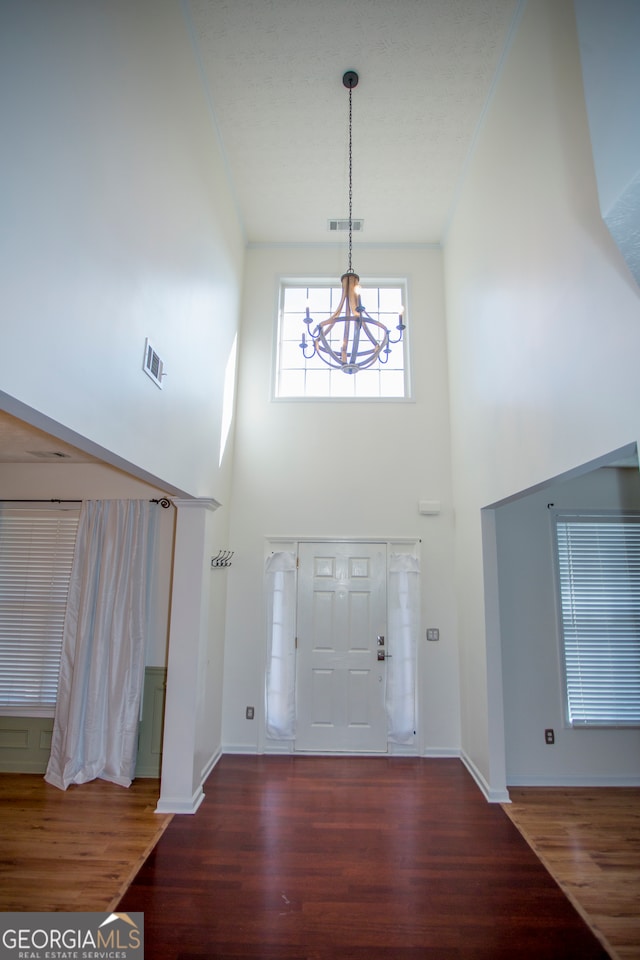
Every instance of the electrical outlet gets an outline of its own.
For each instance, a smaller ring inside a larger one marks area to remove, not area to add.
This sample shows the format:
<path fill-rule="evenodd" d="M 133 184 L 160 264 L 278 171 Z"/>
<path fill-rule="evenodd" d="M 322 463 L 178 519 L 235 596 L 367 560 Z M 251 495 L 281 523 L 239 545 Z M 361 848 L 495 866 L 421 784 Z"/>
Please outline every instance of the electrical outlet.
<path fill-rule="evenodd" d="M 555 739 L 554 730 L 551 728 L 547 728 L 545 731 L 545 743 L 548 745 L 552 745 L 555 743 Z"/>
<path fill-rule="evenodd" d="M 247 706 L 245 715 L 247 720 L 253 720 L 254 718 L 254 707 L 252 706 Z"/>
<path fill-rule="evenodd" d="M 427 628 L 426 633 L 426 637 L 427 641 L 439 641 L 439 628 Z"/>

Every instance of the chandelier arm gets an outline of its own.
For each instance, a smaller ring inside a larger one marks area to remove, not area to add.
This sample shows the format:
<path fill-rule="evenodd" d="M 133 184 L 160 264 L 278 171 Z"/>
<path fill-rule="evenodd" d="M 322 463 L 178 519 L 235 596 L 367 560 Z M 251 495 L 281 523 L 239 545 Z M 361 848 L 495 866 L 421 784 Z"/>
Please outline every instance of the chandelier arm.
<path fill-rule="evenodd" d="M 353 279 L 356 283 L 360 279 L 354 274 L 349 275 L 345 274 L 342 278 L 342 293 L 340 301 L 337 307 L 328 319 L 318 322 L 314 335 L 317 335 L 317 331 L 321 328 L 329 332 L 337 322 L 343 319 L 342 311 L 345 306 L 345 316 L 348 320 L 355 312 L 350 289 L 350 281 Z"/>
<path fill-rule="evenodd" d="M 318 357 L 323 363 L 332 369 L 343 371 L 343 365 L 335 360 L 334 358 L 329 359 L 323 355 L 319 351 Z"/>
<path fill-rule="evenodd" d="M 318 358 L 323 361 L 326 365 L 335 369 L 342 369 L 343 365 L 340 358 L 331 347 L 321 331 L 314 344 Z"/>
<path fill-rule="evenodd" d="M 343 364 L 350 362 L 348 359 L 349 341 L 350 330 L 352 321 L 350 316 L 346 314 L 344 320 L 342 344 L 340 354 Z M 358 339 L 358 324 L 355 322 L 354 327 L 353 343 L 356 344 Z"/>
<path fill-rule="evenodd" d="M 404 324 L 399 324 L 396 328 L 399 332 L 398 338 L 392 338 L 389 330 L 388 333 L 388 339 L 390 344 L 396 344 L 401 342 L 403 338 L 403 334 L 406 327 Z"/>
<path fill-rule="evenodd" d="M 337 307 L 328 319 L 330 321 L 336 321 L 340 318 L 345 301 L 348 303 L 348 280 L 346 283 L 343 275 L 342 282 L 342 293 L 340 301 Z"/>
<path fill-rule="evenodd" d="M 351 318 L 348 314 L 347 316 L 333 317 L 321 322 L 316 329 L 314 338 L 314 342 L 317 352 L 321 359 L 325 359 L 322 355 L 324 352 L 334 358 L 336 367 L 341 369 L 347 362 L 347 356 Z M 344 331 L 341 344 L 340 352 L 333 348 L 329 342 L 328 337 L 336 324 L 339 321 L 344 323 Z"/>
<path fill-rule="evenodd" d="M 357 371 L 344 369 L 354 365 L 348 363 L 344 363 L 341 356 L 334 351 L 321 332 L 314 345 L 318 358 L 330 368 L 353 373 Z M 359 356 L 363 359 L 357 360 L 355 366 L 359 369 L 366 369 L 370 367 L 377 361 L 383 363 L 387 361 L 380 359 L 380 353 L 384 344 L 379 344 L 367 351 L 360 350 Z"/>
<path fill-rule="evenodd" d="M 332 315 L 332 316 L 318 324 L 314 333 L 314 339 L 318 336 L 322 336 L 325 341 L 337 323 L 343 321 L 348 317 L 344 316 L 340 316 Z"/>
<path fill-rule="evenodd" d="M 356 366 L 360 369 L 365 369 L 369 367 L 380 358 L 380 354 L 385 346 L 385 340 L 378 342 L 372 337 L 364 325 L 358 324 L 358 331 L 356 335 L 354 332 L 354 340 L 351 355 L 350 362 L 352 366 Z M 363 330 L 373 345 L 371 349 L 360 349 L 360 336 Z M 386 362 L 381 360 L 380 362 Z"/>
<path fill-rule="evenodd" d="M 384 324 L 375 320 L 365 313 L 365 320 L 362 320 L 362 325 L 370 341 L 376 346 L 379 342 L 383 348 L 384 347 L 389 338 L 388 337 L 388 330 Z M 371 326 L 379 328 L 383 333 L 380 341 L 372 334 L 369 328 Z"/>
<path fill-rule="evenodd" d="M 304 322 L 307 326 L 308 333 L 314 343 L 322 330 L 326 327 L 328 332 L 332 329 L 336 322 L 340 319 L 340 315 L 347 296 L 346 289 L 346 285 L 343 284 L 343 290 L 341 299 L 339 304 L 334 312 L 327 320 L 318 322 L 312 331 L 311 326 L 315 321 L 310 317 L 307 307 L 307 316 Z M 299 346 L 303 349 L 303 353 L 306 359 L 311 359 L 313 352 L 309 356 L 304 352 L 305 346 L 305 336 L 303 333 L 303 337 Z M 322 337 L 324 338 L 326 343 L 326 337 Z"/>
<path fill-rule="evenodd" d="M 372 356 L 358 363 L 358 369 L 360 370 L 367 369 L 372 366 L 377 362 L 380 362 L 378 355 L 374 352 Z"/>
<path fill-rule="evenodd" d="M 349 288 L 347 300 L 349 311 L 352 314 L 357 317 L 360 315 L 362 307 L 359 295 L 355 291 L 355 287 L 357 284 L 359 279 L 354 273 L 352 278 L 355 278 L 355 282 L 351 283 Z"/>
<path fill-rule="evenodd" d="M 348 361 L 347 360 L 347 356 L 346 343 L 343 351 L 343 355 L 345 359 L 345 363 L 349 363 L 351 365 L 358 365 L 359 348 L 360 336 L 362 328 L 361 324 L 358 319 L 354 324 L 354 331 L 351 349 Z"/>

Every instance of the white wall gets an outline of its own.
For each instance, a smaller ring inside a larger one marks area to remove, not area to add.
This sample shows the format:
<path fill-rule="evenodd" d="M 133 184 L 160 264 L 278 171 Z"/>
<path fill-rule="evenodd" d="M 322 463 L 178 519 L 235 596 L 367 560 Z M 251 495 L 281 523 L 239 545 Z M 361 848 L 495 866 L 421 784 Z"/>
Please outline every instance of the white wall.
<path fill-rule="evenodd" d="M 640 729 L 579 729 L 566 726 L 564 708 L 564 683 L 561 661 L 553 560 L 552 525 L 549 502 L 559 509 L 640 509 L 640 474 L 637 469 L 602 468 L 575 479 L 558 482 L 496 509 L 504 698 L 507 782 L 511 785 L 565 784 L 609 784 L 640 783 Z M 555 745 L 545 745 L 544 729 L 555 729 Z"/>
<path fill-rule="evenodd" d="M 427 644 L 423 632 L 419 647 L 420 725 L 417 739 L 420 751 L 455 752 L 459 747 L 459 717 L 456 626 L 452 590 L 453 516 L 450 483 L 449 427 L 441 253 L 430 249 L 356 249 L 353 262 L 362 276 L 409 277 L 408 324 L 410 328 L 415 390 L 413 403 L 271 401 L 271 365 L 280 276 L 328 276 L 338 281 L 346 265 L 344 248 L 250 248 L 246 257 L 230 547 L 236 551 L 229 578 L 224 687 L 223 742 L 227 750 L 254 751 L 262 744 L 264 716 L 265 622 L 263 602 L 263 562 L 267 537 L 421 537 L 423 624 L 441 628 L 441 642 Z M 441 515 L 429 517 L 418 515 L 418 499 L 441 500 Z M 245 706 L 256 706 L 256 720 L 245 721 Z"/>
<path fill-rule="evenodd" d="M 537 0 L 526 5 L 473 156 L 445 247 L 445 267 L 449 350 L 454 504 L 456 508 L 456 575 L 459 617 L 461 668 L 462 743 L 465 756 L 497 796 L 505 790 L 502 700 L 489 685 L 500 672 L 500 640 L 493 614 L 494 598 L 485 604 L 481 508 L 637 440 L 640 429 L 640 383 L 636 372 L 640 343 L 640 294 L 600 217 L 585 110 L 572 5 L 564 0 Z"/>
<path fill-rule="evenodd" d="M 3 210 L 0 228 L 0 274 L 3 293 L 0 407 L 146 478 L 156 478 L 175 492 L 227 500 L 228 470 L 218 468 L 224 370 L 236 330 L 244 243 L 179 0 L 56 0 L 25 0 L 0 4 L 0 120 L 3 142 Z M 164 390 L 159 390 L 141 370 L 146 336 L 167 364 Z"/>
<path fill-rule="evenodd" d="M 203 547 L 198 561 L 227 542 L 233 436 L 219 465 L 225 370 L 238 325 L 244 239 L 191 42 L 185 4 L 177 0 L 24 0 L 0 5 L 0 124 L 3 140 L 3 210 L 0 222 L 0 283 L 3 292 L 0 361 L 0 408 L 85 450 L 168 493 L 215 500 L 222 505 L 206 531 L 212 545 Z M 224 597 L 218 588 L 211 600 L 211 617 L 196 625 L 208 634 L 186 639 L 203 653 L 207 681 L 197 687 L 170 684 L 176 707 L 194 711 L 193 741 L 176 746 L 201 770 L 220 748 L 220 685 L 209 664 L 219 663 L 224 633 Z M 147 336 L 165 363 L 164 389 L 159 390 L 141 370 Z M 176 622 L 170 645 L 184 642 L 183 626 Z"/>

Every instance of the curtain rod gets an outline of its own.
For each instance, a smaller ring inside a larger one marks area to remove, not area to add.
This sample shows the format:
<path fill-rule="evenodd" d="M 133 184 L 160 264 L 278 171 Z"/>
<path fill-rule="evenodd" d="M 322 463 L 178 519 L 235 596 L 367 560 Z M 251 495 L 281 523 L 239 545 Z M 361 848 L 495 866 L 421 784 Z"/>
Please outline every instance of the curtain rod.
<path fill-rule="evenodd" d="M 54 503 L 58 504 L 65 503 L 82 503 L 82 500 L 74 499 L 68 499 L 52 498 L 48 500 L 40 499 L 24 499 L 8 498 L 0 502 L 21 503 Z M 158 504 L 165 509 L 169 508 L 171 506 L 171 502 L 166 496 L 158 499 L 151 498 L 149 502 Z"/>

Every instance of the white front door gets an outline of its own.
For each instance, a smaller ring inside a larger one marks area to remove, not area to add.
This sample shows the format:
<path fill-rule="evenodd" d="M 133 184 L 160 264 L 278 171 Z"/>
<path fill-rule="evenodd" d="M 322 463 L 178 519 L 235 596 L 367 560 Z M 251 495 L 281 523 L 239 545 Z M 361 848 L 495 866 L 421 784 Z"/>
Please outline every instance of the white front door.
<path fill-rule="evenodd" d="M 387 728 L 384 704 L 385 694 L 385 661 L 378 657 L 386 652 L 386 545 L 366 543 L 301 543 L 299 547 L 297 649 L 297 695 L 296 750 L 327 752 L 387 752 Z"/>

